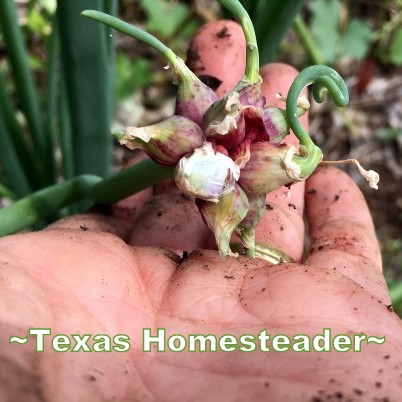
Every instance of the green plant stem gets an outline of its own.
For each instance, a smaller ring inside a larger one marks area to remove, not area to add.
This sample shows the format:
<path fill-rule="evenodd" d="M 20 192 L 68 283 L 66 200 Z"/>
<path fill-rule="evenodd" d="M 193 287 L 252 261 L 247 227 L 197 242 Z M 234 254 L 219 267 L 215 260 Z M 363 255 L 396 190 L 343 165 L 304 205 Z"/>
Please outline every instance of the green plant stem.
<path fill-rule="evenodd" d="M 390 287 L 390 296 L 393 304 L 397 304 L 401 302 L 402 300 L 402 282 L 399 283 L 394 285 Z"/>
<path fill-rule="evenodd" d="M 14 145 L 11 139 L 11 136 L 6 126 L 1 109 L 0 110 L 0 160 L 2 164 L 2 169 L 7 181 L 10 185 L 13 192 L 19 197 L 25 196 L 31 192 L 31 189 L 20 163 L 20 161 L 15 151 Z"/>
<path fill-rule="evenodd" d="M 74 158 L 73 151 L 72 132 L 67 93 L 65 78 L 65 72 L 63 66 L 61 66 L 60 92 L 59 97 L 59 142 L 62 154 L 62 172 L 64 179 L 71 179 L 74 175 Z"/>
<path fill-rule="evenodd" d="M 60 30 L 61 58 L 65 73 L 67 92 L 67 96 L 71 121 L 74 162 L 74 175 L 91 174 L 105 177 L 110 174 L 112 159 L 111 119 L 114 105 L 113 92 L 111 88 L 114 75 L 113 63 L 111 61 L 111 40 L 105 27 L 91 23 L 80 16 L 81 11 L 89 6 L 103 10 L 104 4 L 103 0 L 82 0 L 78 1 L 58 0 L 57 17 Z"/>
<path fill-rule="evenodd" d="M 5 120 L 8 127 L 15 137 L 19 137 L 17 141 L 24 148 L 21 152 L 29 152 L 28 144 L 23 140 L 22 133 L 22 128 L 16 117 L 16 112 L 10 96 L 7 90 L 7 83 L 4 72 L 0 70 L 0 107 L 3 111 Z"/>
<path fill-rule="evenodd" d="M 117 0 L 102 0 L 104 1 L 104 5 L 103 9 L 105 13 L 111 15 L 115 15 L 117 11 Z"/>
<path fill-rule="evenodd" d="M 24 44 L 23 36 L 19 27 L 14 0 L 0 0 L 0 23 L 2 27 L 4 39 L 6 46 L 14 77 L 15 85 L 22 108 L 26 116 L 35 150 L 38 156 L 38 160 L 42 162 L 40 173 L 50 183 L 49 176 L 50 171 L 47 167 L 46 155 L 48 155 L 46 139 L 44 134 L 43 125 L 39 109 L 39 103 L 31 71 L 29 70 L 28 57 Z"/>
<path fill-rule="evenodd" d="M 305 131 L 300 122 L 297 115 L 298 98 L 305 86 L 314 83 L 313 94 L 315 100 L 321 103 L 323 100 L 324 90 L 328 90 L 334 101 L 337 106 L 346 106 L 349 101 L 348 91 L 345 83 L 340 75 L 336 71 L 329 67 L 321 65 L 307 67 L 299 74 L 293 82 L 288 92 L 286 104 L 286 115 L 291 128 L 299 140 L 301 145 L 308 147 L 312 144 L 309 134 Z"/>
<path fill-rule="evenodd" d="M 60 52 L 58 25 L 56 16 L 52 16 L 53 26 L 53 31 L 50 37 L 48 45 L 46 88 L 46 113 L 45 128 L 48 145 L 47 149 L 48 153 L 47 157 L 53 174 L 52 181 L 55 182 L 55 161 L 54 150 L 56 125 L 57 107 L 57 100 L 58 70 L 59 50 Z"/>
<path fill-rule="evenodd" d="M 147 159 L 137 164 L 123 170 L 117 174 L 106 179 L 93 186 L 89 194 L 89 197 L 92 201 L 103 204 L 109 204 L 114 203 L 131 195 L 154 185 L 163 180 L 173 177 L 174 169 L 169 167 L 159 165 L 151 160 Z"/>
<path fill-rule="evenodd" d="M 300 11 L 306 0 L 259 0 L 265 3 L 257 9 L 262 11 L 259 12 L 254 21 L 254 25 L 260 49 L 260 57 L 263 64 L 273 60 L 277 49 L 286 33 L 293 23 L 296 16 Z"/>
<path fill-rule="evenodd" d="M 10 135 L 14 146 L 15 151 L 25 175 L 30 185 L 34 189 L 38 189 L 46 185 L 46 182 L 41 181 L 41 176 L 39 175 L 40 167 L 37 160 L 35 159 L 30 145 L 23 136 L 23 129 L 16 117 L 16 111 L 9 95 L 7 91 L 6 81 L 2 71 L 0 71 L 0 108 L 2 112 L 7 131 Z M 6 136 L 6 133 L 1 134 Z"/>
<path fill-rule="evenodd" d="M 258 9 L 263 4 L 261 3 L 265 3 L 266 0 L 251 0 L 250 3 L 249 7 L 247 10 L 249 14 L 252 21 L 256 18 Z"/>
<path fill-rule="evenodd" d="M 14 233 L 26 227 L 34 224 L 55 213 L 61 208 L 84 198 L 87 193 L 90 186 L 102 179 L 98 176 L 84 175 L 68 181 L 48 187 L 32 194 L 14 203 L 8 207 L 0 209 L 0 219 L 1 223 L 0 232 L 0 236 L 2 236 Z"/>
<path fill-rule="evenodd" d="M 174 169 L 161 166 L 150 160 L 144 160 L 138 164 L 130 167 L 115 175 L 106 179 L 93 175 L 82 175 L 77 177 L 41 190 L 26 197 L 5 208 L 0 209 L 0 236 L 11 234 L 37 222 L 55 213 L 60 209 L 78 201 L 89 200 L 96 203 L 107 204 L 116 202 L 132 194 L 140 191 L 161 181 L 172 177 Z"/>
<path fill-rule="evenodd" d="M 314 99 L 318 102 L 323 102 L 325 91 L 329 92 L 337 106 L 346 106 L 349 101 L 349 94 L 345 83 L 341 76 L 334 70 L 329 67 L 321 65 L 307 67 L 299 74 L 293 82 L 289 90 L 286 103 L 286 116 L 290 127 L 300 142 L 300 156 L 294 156 L 293 161 L 297 163 L 301 169 L 301 176 L 306 179 L 315 169 L 322 158 L 322 151 L 314 144 L 309 135 L 304 129 L 299 120 L 298 115 L 298 99 L 305 86 L 314 83 L 313 92 Z"/>
<path fill-rule="evenodd" d="M 228 9 L 233 14 L 240 24 L 244 33 L 246 41 L 246 70 L 245 75 L 251 84 L 258 83 L 260 79 L 259 70 L 259 53 L 257 44 L 257 40 L 253 24 L 246 10 L 238 0 L 218 0 L 221 5 Z"/>
<path fill-rule="evenodd" d="M 115 53 L 116 38 L 111 28 L 112 27 L 105 27 L 106 39 L 106 43 L 108 48 L 109 60 L 110 65 L 113 72 L 115 71 L 116 63 L 115 65 L 116 51 Z M 114 101 L 115 87 L 116 74 L 111 74 L 110 78 L 108 81 L 109 86 L 108 90 L 110 94 L 110 101 L 113 102 L 110 108 L 110 121 L 113 121 L 114 105 Z M 118 0 L 103 0 L 104 5 L 103 10 L 106 13 L 113 16 L 117 14 L 118 8 Z"/>
<path fill-rule="evenodd" d="M 298 37 L 304 48 L 307 52 L 311 60 L 312 64 L 324 64 L 325 60 L 320 51 L 302 18 L 299 14 L 295 19 L 293 27 Z"/>
<path fill-rule="evenodd" d="M 7 186 L 3 183 L 0 182 L 0 198 L 5 198 L 14 201 L 17 199 L 17 195 Z"/>

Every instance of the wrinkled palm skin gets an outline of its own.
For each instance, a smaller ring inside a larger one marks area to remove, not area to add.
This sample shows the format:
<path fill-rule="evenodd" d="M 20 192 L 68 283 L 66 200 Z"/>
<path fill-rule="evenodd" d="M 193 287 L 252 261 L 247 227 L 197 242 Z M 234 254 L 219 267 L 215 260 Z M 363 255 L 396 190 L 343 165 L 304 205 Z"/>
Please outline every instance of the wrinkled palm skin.
<path fill-rule="evenodd" d="M 0 239 L 0 401 L 50 401 L 54 402 L 97 401 L 315 401 L 335 400 L 366 401 L 399 401 L 402 394 L 402 324 L 390 307 L 390 301 L 382 272 L 380 253 L 371 219 L 364 198 L 350 178 L 339 170 L 326 168 L 317 171 L 307 182 L 279 190 L 267 196 L 267 209 L 257 232 L 257 241 L 277 246 L 292 257 L 295 263 L 274 266 L 262 260 L 243 257 L 221 259 L 213 246 L 212 237 L 203 223 L 193 201 L 180 195 L 169 182 L 136 195 L 114 206 L 112 216 L 88 214 L 62 220 L 40 232 L 14 235 Z M 257 335 L 264 328 L 272 335 L 318 334 L 330 327 L 333 334 L 368 334 L 387 338 L 384 345 L 364 345 L 362 352 L 297 353 L 293 352 L 226 352 L 204 353 L 142 352 L 142 328 L 166 328 L 167 334 Z M 128 334 L 131 340 L 131 350 L 124 353 L 55 353 L 47 340 L 44 353 L 34 352 L 33 337 L 26 345 L 8 344 L 10 336 L 25 337 L 30 327 L 52 329 L 52 334 Z M 262 68 L 263 90 L 268 102 L 284 107 L 274 96 L 278 92 L 285 94 L 296 72 L 286 65 L 274 64 Z M 220 95 L 225 91 L 225 76 L 241 75 L 244 64 L 234 63 L 234 71 L 211 71 L 224 82 Z M 305 211 L 310 235 L 309 251 L 303 256 L 305 224 L 303 218 Z M 234 41 L 240 34 L 237 25 L 226 23 L 232 35 L 225 39 Z M 229 59 L 234 52 L 229 48 L 219 48 L 221 58 Z M 205 29 L 194 39 L 193 48 L 203 39 Z M 211 30 L 222 30 L 222 21 L 210 25 Z M 182 251 L 189 251 L 188 257 L 181 258 Z"/>

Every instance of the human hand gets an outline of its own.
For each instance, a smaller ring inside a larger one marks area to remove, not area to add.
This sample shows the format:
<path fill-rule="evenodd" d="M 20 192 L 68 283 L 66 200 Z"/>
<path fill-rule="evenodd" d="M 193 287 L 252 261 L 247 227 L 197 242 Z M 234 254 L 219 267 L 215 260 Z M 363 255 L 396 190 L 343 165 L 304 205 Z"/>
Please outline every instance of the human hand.
<path fill-rule="evenodd" d="M 235 401 L 308 401 L 329 400 L 329 395 L 338 400 L 398 400 L 401 391 L 402 355 L 402 323 L 387 307 L 390 303 L 381 268 L 381 259 L 370 215 L 361 193 L 348 176 L 336 169 L 326 168 L 317 171 L 306 184 L 298 183 L 268 195 L 266 212 L 257 230 L 257 241 L 280 248 L 297 262 L 273 266 L 261 260 L 244 257 L 221 259 L 216 251 L 211 250 L 211 237 L 192 201 L 180 194 L 168 183 L 158 186 L 153 197 L 150 189 L 115 206 L 112 217 L 89 214 L 58 221 L 42 232 L 13 235 L 0 240 L 0 374 L 0 401 L 81 401 L 85 400 L 116 401 L 146 400 L 157 401 Z M 362 352 L 297 353 L 291 351 L 206 353 L 142 351 L 142 328 L 165 328 L 168 337 L 173 334 L 256 335 L 265 329 L 272 335 L 318 334 L 330 327 L 333 334 L 365 334 L 387 337 L 384 345 L 363 345 Z M 34 352 L 31 338 L 27 345 L 7 345 L 11 336 L 25 336 L 31 327 L 52 329 L 52 334 L 128 334 L 131 339 L 131 350 L 125 353 L 55 353 L 47 342 L 45 353 Z M 224 80 L 219 89 L 221 93 L 230 88 L 242 73 L 242 59 L 234 61 L 236 54 L 244 54 L 244 42 L 234 49 L 236 35 L 241 35 L 236 25 L 225 22 L 231 36 L 224 38 L 226 46 L 217 41 L 217 54 L 231 66 L 231 71 L 222 63 L 219 71 L 212 71 L 208 63 L 216 54 L 199 60 L 206 73 Z M 263 89 L 269 103 L 278 104 L 275 93 L 285 93 L 296 73 L 291 67 L 275 64 L 262 69 Z M 303 211 L 306 210 L 311 241 L 310 250 L 302 265 L 304 242 Z M 206 40 L 211 31 L 202 31 L 195 43 Z M 184 251 L 196 250 L 186 258 L 178 257 Z M 222 29 L 222 23 L 215 23 L 216 33 Z"/>

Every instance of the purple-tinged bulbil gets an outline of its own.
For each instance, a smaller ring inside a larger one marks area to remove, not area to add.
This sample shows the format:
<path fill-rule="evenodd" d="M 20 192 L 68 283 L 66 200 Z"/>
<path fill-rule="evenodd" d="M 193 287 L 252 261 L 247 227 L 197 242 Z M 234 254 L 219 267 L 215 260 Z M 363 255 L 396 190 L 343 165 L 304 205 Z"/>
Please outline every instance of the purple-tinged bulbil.
<path fill-rule="evenodd" d="M 140 128 L 134 127 L 127 127 L 125 135 L 120 136 L 118 140 L 122 145 L 126 145 L 130 149 L 142 149 L 154 160 L 160 164 L 168 166 L 175 166 L 181 158 L 202 145 L 205 139 L 204 134 L 200 127 L 192 121 L 184 117 L 175 115 L 158 123 L 150 126 Z"/>

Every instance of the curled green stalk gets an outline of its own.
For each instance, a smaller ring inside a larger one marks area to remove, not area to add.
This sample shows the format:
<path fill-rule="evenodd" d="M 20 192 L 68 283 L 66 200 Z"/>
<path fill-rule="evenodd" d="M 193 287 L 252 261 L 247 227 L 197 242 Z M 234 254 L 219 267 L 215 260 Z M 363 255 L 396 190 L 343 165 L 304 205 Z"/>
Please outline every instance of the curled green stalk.
<path fill-rule="evenodd" d="M 298 99 L 303 89 L 308 85 L 314 83 L 313 96 L 316 101 L 320 103 L 324 100 L 325 93 L 329 92 L 336 105 L 342 107 L 347 105 L 349 101 L 349 94 L 345 83 L 341 76 L 333 69 L 327 66 L 321 65 L 317 65 L 306 68 L 296 77 L 289 90 L 286 102 L 286 115 L 290 127 L 300 142 L 300 156 L 294 156 L 293 160 L 301 169 L 300 178 L 307 178 L 315 169 L 322 159 L 322 150 L 314 144 L 309 135 L 302 126 L 298 117 Z"/>
<path fill-rule="evenodd" d="M 289 90 L 286 103 L 286 112 L 288 121 L 292 130 L 299 140 L 301 145 L 308 147 L 312 142 L 309 135 L 302 126 L 297 115 L 298 99 L 303 89 L 309 84 L 314 83 L 313 92 L 313 97 L 319 103 L 323 102 L 325 90 L 329 92 L 337 106 L 346 106 L 349 101 L 349 94 L 345 83 L 341 76 L 333 69 L 327 66 L 321 65 L 317 65 L 306 68 L 296 77 Z"/>
<path fill-rule="evenodd" d="M 244 33 L 246 41 L 246 70 L 245 75 L 248 80 L 252 84 L 258 83 L 260 79 L 259 72 L 259 53 L 255 31 L 251 20 L 247 12 L 238 0 L 218 0 L 218 2 L 234 15 L 234 16 L 240 24 Z"/>

